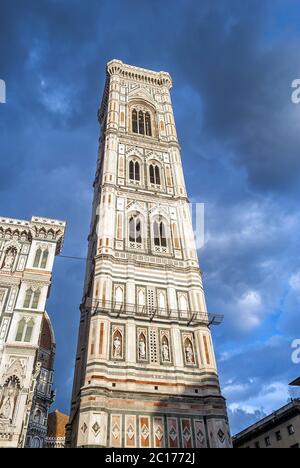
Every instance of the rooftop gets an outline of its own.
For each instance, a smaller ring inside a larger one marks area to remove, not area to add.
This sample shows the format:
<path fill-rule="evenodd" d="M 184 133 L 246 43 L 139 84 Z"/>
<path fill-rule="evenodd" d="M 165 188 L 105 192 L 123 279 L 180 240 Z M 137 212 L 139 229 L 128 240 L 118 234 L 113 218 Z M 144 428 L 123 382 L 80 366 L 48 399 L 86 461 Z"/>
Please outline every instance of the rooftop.
<path fill-rule="evenodd" d="M 294 416 L 298 414 L 300 415 L 300 399 L 295 399 L 289 403 L 273 413 L 252 425 L 239 433 L 232 438 L 234 443 L 241 442 L 258 437 L 262 433 L 266 432 L 280 424 L 282 421 L 287 420 Z"/>
<path fill-rule="evenodd" d="M 289 384 L 290 386 L 297 387 L 295 386 L 299 387 L 300 385 L 300 377 L 298 377 L 298 378 L 294 380 L 294 381 Z"/>

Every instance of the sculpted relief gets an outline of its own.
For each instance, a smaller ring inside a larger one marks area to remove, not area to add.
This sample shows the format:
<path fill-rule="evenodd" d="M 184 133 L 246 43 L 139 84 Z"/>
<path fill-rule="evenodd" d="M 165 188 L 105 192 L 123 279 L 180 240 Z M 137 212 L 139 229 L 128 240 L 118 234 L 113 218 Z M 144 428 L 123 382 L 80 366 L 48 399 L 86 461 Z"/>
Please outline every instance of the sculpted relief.
<path fill-rule="evenodd" d="M 15 376 L 11 376 L 6 382 L 3 388 L 1 400 L 0 405 L 0 420 L 4 420 L 12 423 L 16 405 L 18 396 L 20 389 L 20 384 L 19 379 Z"/>
<path fill-rule="evenodd" d="M 166 337 L 163 339 L 162 346 L 162 352 L 163 362 L 170 362 L 170 352 L 169 343 Z"/>
<path fill-rule="evenodd" d="M 8 248 L 5 254 L 3 262 L 2 267 L 3 270 L 12 271 L 15 261 L 17 254 L 17 250 L 15 247 L 11 247 L 9 248 Z"/>
<path fill-rule="evenodd" d="M 146 360 L 147 358 L 147 350 L 146 339 L 144 333 L 142 332 L 139 337 L 138 349 L 139 357 L 140 360 Z"/>
<path fill-rule="evenodd" d="M 186 360 L 187 364 L 193 364 L 195 363 L 195 359 L 193 347 L 191 342 L 188 338 L 185 343 L 185 352 Z"/>

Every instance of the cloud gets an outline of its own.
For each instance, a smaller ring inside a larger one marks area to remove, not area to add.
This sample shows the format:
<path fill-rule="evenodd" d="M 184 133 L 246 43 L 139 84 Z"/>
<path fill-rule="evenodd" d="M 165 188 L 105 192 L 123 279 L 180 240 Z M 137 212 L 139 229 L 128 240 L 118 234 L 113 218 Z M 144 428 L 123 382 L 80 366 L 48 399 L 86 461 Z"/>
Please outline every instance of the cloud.
<path fill-rule="evenodd" d="M 262 299 L 259 293 L 255 291 L 249 291 L 244 293 L 242 297 L 238 300 L 237 306 L 237 310 L 242 312 L 241 328 L 247 330 L 251 329 L 260 325 L 261 321 L 260 317 L 262 313 L 263 309 Z"/>
<path fill-rule="evenodd" d="M 246 343 L 238 349 L 228 354 L 220 360 L 220 375 L 223 392 L 228 402 L 229 413 L 232 423 L 232 429 L 233 433 L 239 432 L 263 416 L 271 413 L 286 404 L 293 395 L 287 384 L 292 381 L 299 372 L 298 366 L 294 365 L 291 358 L 292 354 L 292 341 L 288 338 L 277 334 L 268 339 Z"/>
<path fill-rule="evenodd" d="M 289 283 L 293 291 L 298 292 L 299 294 L 300 290 L 300 271 L 291 276 Z"/>
<path fill-rule="evenodd" d="M 274 44 L 268 40 L 265 18 L 271 13 L 272 2 L 255 2 L 251 3 L 251 11 L 243 4 L 239 8 L 235 2 L 229 2 L 229 10 L 212 8 L 202 14 L 190 14 L 190 20 L 182 40 L 177 45 L 182 58 L 184 78 L 200 93 L 204 116 L 201 140 L 218 139 L 226 150 L 222 157 L 231 158 L 246 171 L 248 180 L 252 187 L 263 192 L 268 191 L 285 191 L 297 186 L 299 179 L 299 161 L 297 149 L 299 145 L 299 108 L 291 104 L 291 83 L 299 73 L 299 59 L 297 42 L 295 38 L 279 40 Z M 197 42 L 198 48 L 192 47 Z M 190 54 L 183 53 L 190 49 Z"/>
<path fill-rule="evenodd" d="M 236 435 L 242 428 L 246 428 L 259 421 L 268 415 L 261 410 L 256 410 L 253 412 L 249 412 L 239 408 L 232 410 L 230 407 L 228 411 L 230 422 L 230 426 L 232 433 L 232 435 Z"/>

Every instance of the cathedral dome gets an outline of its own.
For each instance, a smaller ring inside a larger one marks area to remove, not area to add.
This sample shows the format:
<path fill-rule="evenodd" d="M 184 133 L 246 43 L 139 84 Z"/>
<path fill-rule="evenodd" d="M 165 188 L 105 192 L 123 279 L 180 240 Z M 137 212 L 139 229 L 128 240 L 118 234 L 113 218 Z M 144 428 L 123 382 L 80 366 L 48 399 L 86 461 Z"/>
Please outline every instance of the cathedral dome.
<path fill-rule="evenodd" d="M 42 329 L 40 337 L 40 347 L 50 350 L 55 346 L 55 340 L 53 328 L 49 317 L 47 313 L 47 312 L 44 313 L 42 324 Z"/>

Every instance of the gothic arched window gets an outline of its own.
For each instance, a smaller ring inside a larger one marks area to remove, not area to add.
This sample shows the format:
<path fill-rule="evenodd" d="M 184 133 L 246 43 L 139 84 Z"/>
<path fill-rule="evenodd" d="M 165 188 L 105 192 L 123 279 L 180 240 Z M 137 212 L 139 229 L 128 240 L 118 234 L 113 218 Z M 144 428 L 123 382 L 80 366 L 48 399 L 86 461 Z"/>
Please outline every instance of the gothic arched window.
<path fill-rule="evenodd" d="M 43 253 L 43 254 L 41 262 L 41 267 L 42 269 L 46 269 L 49 253 L 48 250 L 45 250 Z"/>
<path fill-rule="evenodd" d="M 132 112 L 132 129 L 133 133 L 136 133 L 141 135 L 152 136 L 152 131 L 151 116 L 150 112 L 142 110 L 133 109 Z"/>
<path fill-rule="evenodd" d="M 138 120 L 137 113 L 136 109 L 133 109 L 132 114 L 132 131 L 135 133 L 139 133 L 138 128 Z"/>
<path fill-rule="evenodd" d="M 145 116 L 145 125 L 146 135 L 148 136 L 152 136 L 151 121 L 151 117 L 148 111 L 147 113 L 146 111 Z"/>
<path fill-rule="evenodd" d="M 149 168 L 150 179 L 150 183 L 156 185 L 160 186 L 161 184 L 161 174 L 159 166 L 155 164 L 151 164 Z"/>
<path fill-rule="evenodd" d="M 47 265 L 48 257 L 49 257 L 49 253 L 48 249 L 44 250 L 44 251 L 39 247 L 37 251 L 36 250 L 36 255 L 34 261 L 33 267 L 36 268 L 46 269 Z"/>
<path fill-rule="evenodd" d="M 16 336 L 15 341 L 19 342 L 23 342 L 30 343 L 31 341 L 33 331 L 34 327 L 34 320 L 32 319 L 27 322 L 26 322 L 25 318 L 22 318 L 19 323 Z"/>
<path fill-rule="evenodd" d="M 39 249 L 37 250 L 33 266 L 35 267 L 33 268 L 37 268 L 39 267 L 42 255 L 42 252 L 41 248 L 37 248 Z"/>
<path fill-rule="evenodd" d="M 27 324 L 26 330 L 24 338 L 24 342 L 29 343 L 31 340 L 34 326 L 34 322 L 32 318 Z"/>
<path fill-rule="evenodd" d="M 38 449 L 41 448 L 41 441 L 38 437 L 34 437 L 32 443 L 32 448 Z"/>
<path fill-rule="evenodd" d="M 138 119 L 139 133 L 139 134 L 144 135 L 145 133 L 145 115 L 143 111 L 139 111 Z"/>
<path fill-rule="evenodd" d="M 140 174 L 140 166 L 139 162 L 131 160 L 129 164 L 129 178 L 131 181 L 140 182 L 141 179 Z"/>
<path fill-rule="evenodd" d="M 24 308 L 29 309 L 27 308 L 37 309 L 38 307 L 40 296 L 40 292 L 39 290 L 33 291 L 31 288 L 27 290 L 24 302 Z"/>
<path fill-rule="evenodd" d="M 142 228 L 141 221 L 139 217 L 140 216 L 132 216 L 129 220 L 129 241 L 138 244 L 142 244 Z"/>
<path fill-rule="evenodd" d="M 150 182 L 151 184 L 155 184 L 155 178 L 154 167 L 155 166 L 151 165 L 149 170 L 150 172 Z"/>
<path fill-rule="evenodd" d="M 160 247 L 167 247 L 167 240 L 166 229 L 165 225 L 163 221 L 155 221 L 154 224 L 154 245 Z"/>
<path fill-rule="evenodd" d="M 18 327 L 15 341 L 20 342 L 24 341 L 23 340 L 24 332 L 26 324 L 26 322 L 24 318 L 20 320 Z"/>

